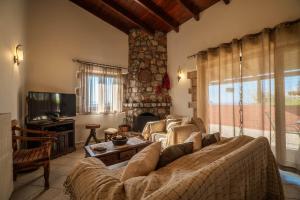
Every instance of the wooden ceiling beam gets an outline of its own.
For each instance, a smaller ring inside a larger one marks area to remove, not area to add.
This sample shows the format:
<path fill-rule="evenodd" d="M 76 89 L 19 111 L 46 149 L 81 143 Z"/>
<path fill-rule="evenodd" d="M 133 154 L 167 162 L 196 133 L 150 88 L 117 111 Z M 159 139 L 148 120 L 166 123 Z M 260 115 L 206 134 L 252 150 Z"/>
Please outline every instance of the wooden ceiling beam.
<path fill-rule="evenodd" d="M 170 16 L 160 7 L 153 2 L 154 1 L 148 0 L 135 0 L 135 2 L 142 6 L 142 7 L 155 16 L 160 19 L 174 30 L 177 32 L 179 31 L 179 23 Z"/>
<path fill-rule="evenodd" d="M 223 0 L 223 1 L 227 6 L 230 2 L 230 0 Z"/>
<path fill-rule="evenodd" d="M 114 1 L 110 0 L 101 0 L 105 5 L 113 10 L 117 13 L 125 18 L 132 23 L 136 25 L 147 32 L 151 34 L 154 34 L 155 32 L 152 28 L 145 23 L 136 16 L 134 15 L 129 11 L 124 8 Z"/>
<path fill-rule="evenodd" d="M 96 16 L 113 26 L 120 30 L 121 31 L 127 34 L 129 34 L 129 32 L 128 28 L 121 23 L 118 22 L 114 20 L 110 17 L 109 16 L 104 14 L 100 11 L 95 6 L 88 3 L 84 2 L 80 0 L 69 0 L 78 6 L 82 8 Z"/>
<path fill-rule="evenodd" d="M 178 2 L 191 14 L 192 14 L 194 19 L 197 21 L 198 21 L 200 17 L 199 16 L 200 10 L 197 5 L 196 5 L 192 2 L 188 0 L 179 0 Z"/>

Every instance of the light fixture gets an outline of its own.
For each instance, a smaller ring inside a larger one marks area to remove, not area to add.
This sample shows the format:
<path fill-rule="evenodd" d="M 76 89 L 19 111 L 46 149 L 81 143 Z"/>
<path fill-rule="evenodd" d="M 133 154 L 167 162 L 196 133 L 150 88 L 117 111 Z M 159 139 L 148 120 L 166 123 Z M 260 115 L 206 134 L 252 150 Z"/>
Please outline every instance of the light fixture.
<path fill-rule="evenodd" d="M 177 72 L 177 75 L 178 83 L 182 77 L 182 70 L 180 66 L 179 65 Z"/>
<path fill-rule="evenodd" d="M 17 63 L 18 66 L 22 60 L 23 62 L 24 57 L 23 56 L 23 47 L 22 49 L 23 45 L 20 45 L 20 44 L 16 46 L 16 50 L 14 58 L 14 63 Z"/>

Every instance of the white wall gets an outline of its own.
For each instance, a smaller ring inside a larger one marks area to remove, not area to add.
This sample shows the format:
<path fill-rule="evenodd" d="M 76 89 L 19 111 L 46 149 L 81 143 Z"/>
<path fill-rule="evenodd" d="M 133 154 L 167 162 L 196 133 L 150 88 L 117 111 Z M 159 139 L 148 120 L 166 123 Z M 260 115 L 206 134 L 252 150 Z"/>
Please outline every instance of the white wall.
<path fill-rule="evenodd" d="M 15 49 L 18 44 L 26 45 L 25 40 L 25 5 L 23 0 L 1 0 L 0 3 L 0 113 L 11 113 L 11 117 L 15 119 L 20 119 L 22 116 L 22 99 L 24 86 L 25 72 L 25 62 L 21 63 L 19 66 L 13 62 L 13 58 L 15 54 Z"/>
<path fill-rule="evenodd" d="M 73 57 L 101 63 L 128 66 L 128 36 L 122 32 L 81 8 L 67 0 L 28 0 L 28 27 L 27 36 L 28 46 L 27 53 L 28 69 L 27 90 L 57 92 L 74 93 L 76 85 L 76 64 L 72 62 Z M 112 115 L 76 116 L 76 142 L 84 141 L 88 135 L 83 126 L 87 123 L 100 123 L 103 129 L 112 126 L 116 126 L 122 123 L 124 115 Z"/>
<path fill-rule="evenodd" d="M 18 67 L 13 61 L 16 45 L 21 44 L 26 45 L 24 37 L 25 33 L 25 5 L 23 0 L 0 0 L 0 199 L 8 200 L 13 190 L 12 161 L 11 128 L 11 119 L 22 119 L 23 102 L 25 71 L 25 63 L 21 63 Z"/>
<path fill-rule="evenodd" d="M 190 85 L 190 81 L 184 77 L 178 84 L 176 73 L 178 66 L 181 65 L 186 77 L 186 72 L 197 69 L 195 59 L 187 59 L 187 56 L 191 55 L 201 50 L 204 50 L 211 47 L 215 47 L 224 42 L 229 42 L 234 38 L 239 38 L 247 34 L 254 33 L 261 31 L 263 28 L 272 27 L 282 22 L 293 20 L 300 18 L 300 0 L 232 0 L 230 4 L 226 5 L 221 1 L 201 13 L 199 22 L 192 19 L 180 26 L 179 34 L 173 31 L 169 33 L 167 38 L 168 52 L 168 70 L 172 85 L 170 92 L 172 99 L 172 113 L 192 116 L 192 109 L 188 109 L 188 102 L 191 101 L 191 97 L 188 93 L 188 89 Z"/>

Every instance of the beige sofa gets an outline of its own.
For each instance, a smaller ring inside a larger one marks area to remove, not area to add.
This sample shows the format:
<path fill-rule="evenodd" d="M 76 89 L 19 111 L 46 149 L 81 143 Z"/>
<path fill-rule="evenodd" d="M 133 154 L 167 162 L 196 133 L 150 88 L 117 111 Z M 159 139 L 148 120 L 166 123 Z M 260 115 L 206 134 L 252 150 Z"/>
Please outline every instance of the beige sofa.
<path fill-rule="evenodd" d="M 223 200 L 238 199 L 242 200 L 251 199 L 262 200 L 266 199 L 279 200 L 284 200 L 282 185 L 277 165 L 267 139 L 263 137 L 255 139 L 245 136 L 234 137 L 236 138 L 225 139 L 212 145 L 203 148 L 191 154 L 185 155 L 163 167 L 151 172 L 145 176 L 141 176 L 133 177 L 125 181 L 121 181 L 120 177 L 123 172 L 124 168 L 114 169 L 109 169 L 98 158 L 86 158 L 81 161 L 68 177 L 65 183 L 66 190 L 70 195 L 72 199 L 80 199 L 84 200 L 97 199 L 126 200 L 177 200 L 188 199 Z"/>
<path fill-rule="evenodd" d="M 144 139 L 149 140 L 153 142 L 157 141 L 162 142 L 162 147 L 165 148 L 171 145 L 183 143 L 190 135 L 190 134 L 194 132 L 198 132 L 205 133 L 206 131 L 203 122 L 200 118 L 193 118 L 189 119 L 188 117 L 174 116 L 167 116 L 167 118 L 163 120 L 149 122 L 146 124 L 142 133 Z"/>

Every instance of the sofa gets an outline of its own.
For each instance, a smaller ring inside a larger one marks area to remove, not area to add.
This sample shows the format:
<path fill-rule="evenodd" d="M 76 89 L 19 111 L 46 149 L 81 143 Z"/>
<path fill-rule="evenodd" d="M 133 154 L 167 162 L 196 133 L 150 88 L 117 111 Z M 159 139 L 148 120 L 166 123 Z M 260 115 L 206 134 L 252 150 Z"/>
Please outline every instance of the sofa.
<path fill-rule="evenodd" d="M 278 200 L 284 200 L 283 189 L 278 168 L 267 139 L 263 137 L 256 138 L 256 139 L 246 136 L 240 136 L 232 138 L 225 139 L 196 151 L 181 157 L 161 168 L 151 171 L 147 175 L 132 177 L 122 182 L 120 177 L 126 168 L 109 169 L 98 158 L 86 158 L 81 161 L 70 174 L 67 178 L 65 185 L 66 190 L 72 199 L 80 199 L 84 200 L 99 199 L 122 200 L 178 200 L 182 199 L 209 200 L 225 200 L 236 199 L 243 200 L 250 199 L 263 200 L 267 199 Z"/>
<path fill-rule="evenodd" d="M 182 143 L 189 137 L 191 133 L 196 132 L 206 133 L 206 130 L 202 120 L 199 118 L 192 118 L 179 116 L 169 115 L 165 119 L 157 121 L 147 122 L 142 132 L 142 136 L 147 140 L 154 142 L 158 141 L 162 143 L 162 147 L 165 148 L 172 145 Z"/>

